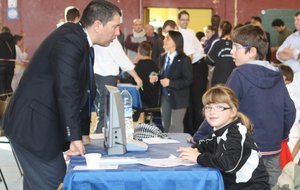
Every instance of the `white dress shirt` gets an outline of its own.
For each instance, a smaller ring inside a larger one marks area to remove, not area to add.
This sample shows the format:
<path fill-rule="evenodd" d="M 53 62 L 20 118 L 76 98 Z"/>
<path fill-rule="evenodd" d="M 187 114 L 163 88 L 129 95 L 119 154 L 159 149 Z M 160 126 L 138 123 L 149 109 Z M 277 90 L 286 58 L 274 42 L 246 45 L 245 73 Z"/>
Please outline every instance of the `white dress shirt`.
<path fill-rule="evenodd" d="M 294 73 L 300 71 L 300 67 L 297 58 L 300 52 L 300 32 L 298 31 L 296 31 L 286 38 L 286 39 L 283 43 L 279 48 L 276 53 L 276 58 L 282 62 L 283 63 L 289 66 L 293 69 Z M 290 48 L 294 49 L 294 53 L 293 58 L 284 61 L 279 58 L 279 53 L 280 53 L 286 48 Z"/>
<path fill-rule="evenodd" d="M 107 47 L 103 47 L 98 45 L 94 45 L 95 58 L 94 67 L 94 73 L 103 76 L 117 76 L 119 73 L 119 68 L 120 68 L 124 71 L 130 71 L 134 69 L 134 65 L 127 56 L 124 51 L 118 39 L 116 39 Z"/>
<path fill-rule="evenodd" d="M 194 63 L 198 61 L 204 57 L 205 56 L 203 48 L 200 42 L 197 38 L 193 30 L 189 29 L 185 29 L 179 28 L 179 32 L 182 34 L 184 41 L 184 52 L 187 56 L 192 55 L 193 57 L 192 63 Z"/>

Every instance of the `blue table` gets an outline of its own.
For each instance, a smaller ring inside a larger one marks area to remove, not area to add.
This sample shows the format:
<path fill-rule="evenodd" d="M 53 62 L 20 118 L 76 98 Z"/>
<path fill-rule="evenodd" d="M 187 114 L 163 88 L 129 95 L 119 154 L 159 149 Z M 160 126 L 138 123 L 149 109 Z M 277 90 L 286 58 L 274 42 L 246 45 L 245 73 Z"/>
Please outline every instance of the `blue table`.
<path fill-rule="evenodd" d="M 77 165 L 85 165 L 86 163 L 84 157 L 76 156 L 71 159 L 64 181 L 64 190 L 93 190 L 97 189 L 106 190 L 202 190 L 206 189 L 213 190 L 224 190 L 223 180 L 220 172 L 216 169 L 204 167 L 199 165 L 189 166 L 181 166 L 166 168 L 151 167 L 137 164 L 133 165 L 119 165 L 118 170 L 72 170 Z M 180 146 L 190 146 L 185 141 L 187 134 L 169 134 L 170 137 L 181 141 L 181 144 L 149 145 L 149 148 L 147 152 L 129 152 L 124 155 L 127 156 L 134 156 L 140 158 L 146 157 L 157 158 L 165 158 L 172 154 L 178 156 L 176 149 Z M 102 142 L 98 141 L 98 145 L 90 145 L 86 146 L 87 152 L 101 152 L 104 158 L 108 154 L 99 147 Z"/>
<path fill-rule="evenodd" d="M 135 85 L 124 83 L 121 83 L 117 85 L 118 89 L 122 92 L 122 90 L 128 90 L 132 97 L 133 101 L 133 107 L 135 108 L 142 109 L 143 107 L 141 97 L 139 91 L 140 90 L 137 90 Z"/>

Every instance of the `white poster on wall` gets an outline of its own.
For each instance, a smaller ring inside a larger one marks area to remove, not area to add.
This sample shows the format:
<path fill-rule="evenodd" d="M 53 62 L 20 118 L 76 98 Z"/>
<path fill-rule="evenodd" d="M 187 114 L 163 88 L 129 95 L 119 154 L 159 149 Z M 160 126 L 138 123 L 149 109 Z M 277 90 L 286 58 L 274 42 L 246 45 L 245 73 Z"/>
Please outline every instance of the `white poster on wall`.
<path fill-rule="evenodd" d="M 17 0 L 7 0 L 8 4 L 8 8 L 17 8 Z"/>

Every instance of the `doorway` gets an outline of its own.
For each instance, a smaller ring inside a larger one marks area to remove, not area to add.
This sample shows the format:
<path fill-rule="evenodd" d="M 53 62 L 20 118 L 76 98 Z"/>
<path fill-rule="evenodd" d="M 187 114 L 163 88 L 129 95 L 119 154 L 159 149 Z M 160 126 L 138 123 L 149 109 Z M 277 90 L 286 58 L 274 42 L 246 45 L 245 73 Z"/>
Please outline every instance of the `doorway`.
<path fill-rule="evenodd" d="M 190 14 L 190 18 L 189 27 L 190 29 L 194 30 L 195 33 L 199 31 L 203 31 L 204 27 L 211 24 L 212 9 L 195 9 L 175 8 L 159 8 L 149 7 L 144 9 L 144 23 L 147 24 L 149 23 L 154 26 L 155 30 L 156 29 L 163 26 L 164 21 L 169 20 L 167 19 L 173 20 L 177 23 L 177 15 L 180 11 L 185 10 Z"/>

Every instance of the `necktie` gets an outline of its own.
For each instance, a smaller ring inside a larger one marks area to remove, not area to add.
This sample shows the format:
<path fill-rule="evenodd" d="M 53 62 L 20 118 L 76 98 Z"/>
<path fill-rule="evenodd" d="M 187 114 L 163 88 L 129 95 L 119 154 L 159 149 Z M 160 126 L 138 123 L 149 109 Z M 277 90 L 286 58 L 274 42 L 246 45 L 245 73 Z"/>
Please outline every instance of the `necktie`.
<path fill-rule="evenodd" d="M 93 90 L 94 73 L 93 69 L 94 61 L 94 48 L 92 47 L 90 47 L 89 56 L 89 116 L 91 116 L 91 114 L 93 103 L 92 96 L 93 92 L 94 88 Z"/>
<path fill-rule="evenodd" d="M 170 61 L 170 57 L 168 56 L 166 60 L 166 66 L 163 72 L 163 77 L 166 78 L 168 74 L 171 64 Z M 169 92 L 167 88 L 165 86 L 164 88 L 163 86 L 162 91 L 165 96 L 168 96 L 169 94 Z"/>
<path fill-rule="evenodd" d="M 164 76 L 165 78 L 168 74 L 170 67 L 171 63 L 170 65 L 170 57 L 168 56 L 166 60 L 166 66 L 164 70 Z"/>

